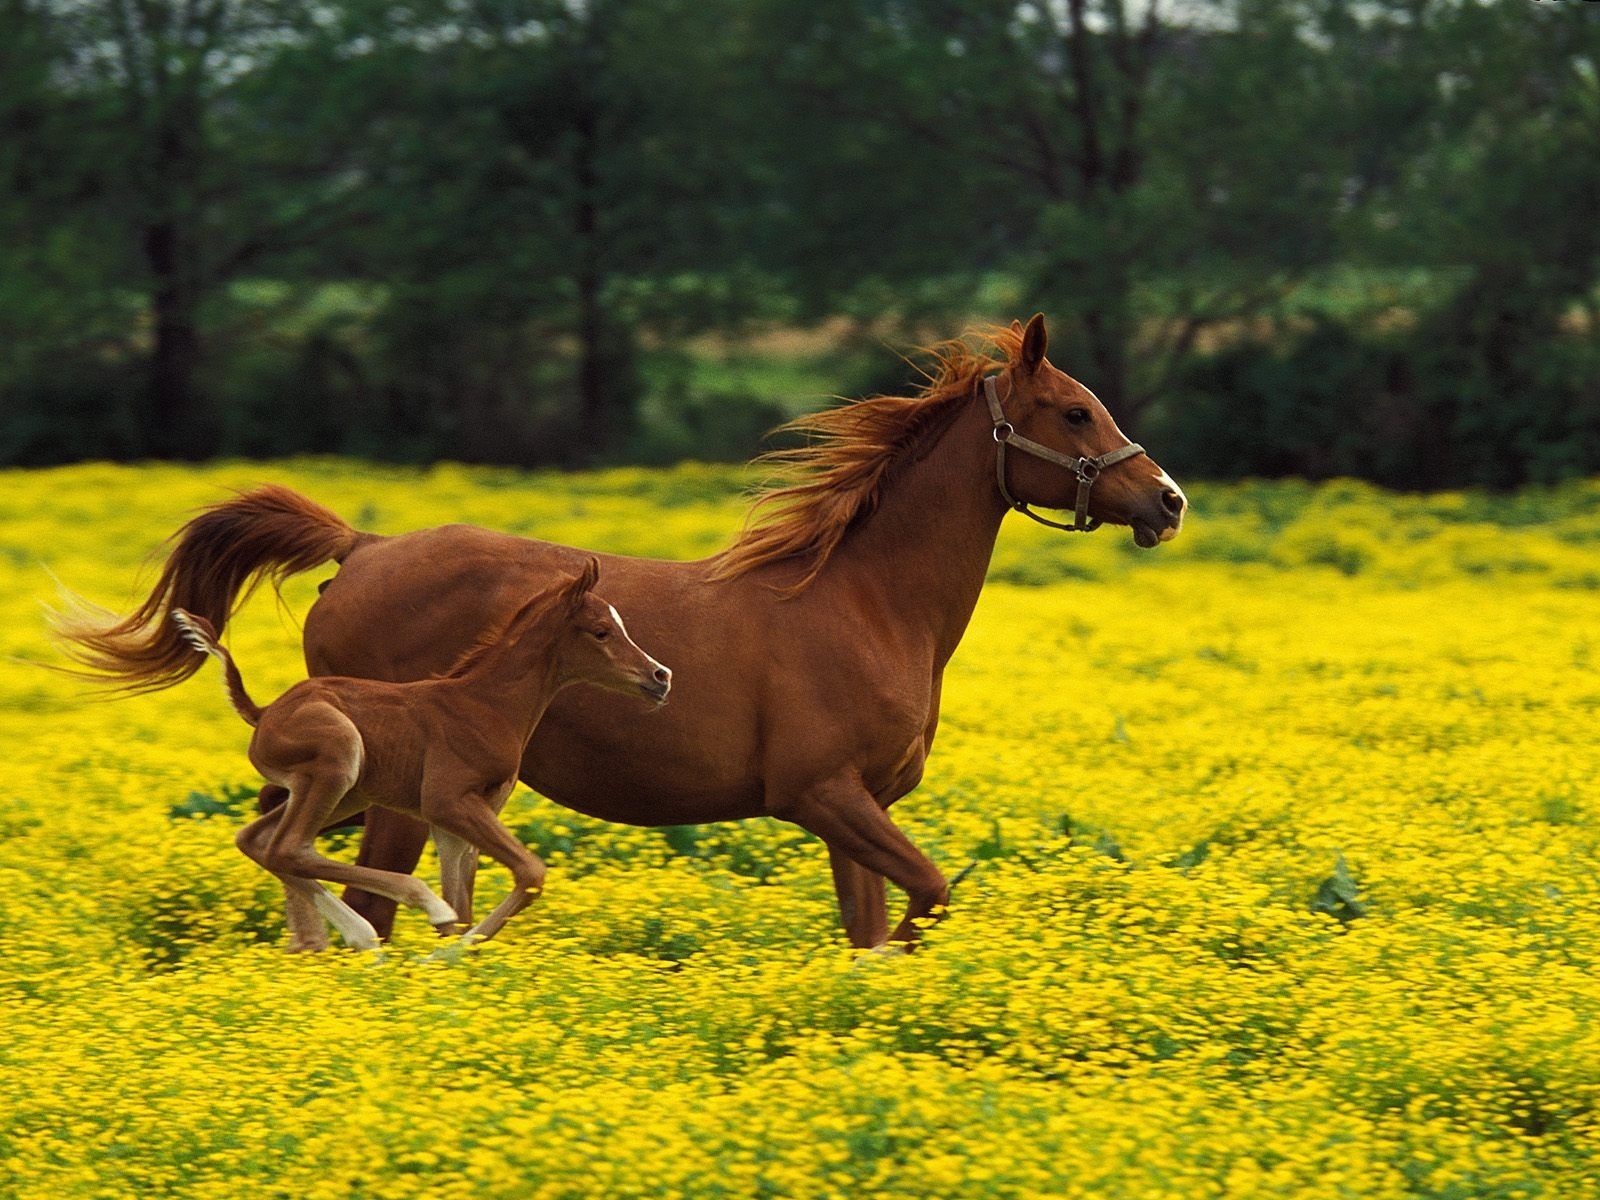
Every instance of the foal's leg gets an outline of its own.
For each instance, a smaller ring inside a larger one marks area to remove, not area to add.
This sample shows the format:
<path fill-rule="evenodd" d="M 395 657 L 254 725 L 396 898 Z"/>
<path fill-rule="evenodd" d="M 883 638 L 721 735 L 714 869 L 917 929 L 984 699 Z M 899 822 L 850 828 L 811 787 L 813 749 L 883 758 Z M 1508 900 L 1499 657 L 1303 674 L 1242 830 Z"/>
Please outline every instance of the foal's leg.
<path fill-rule="evenodd" d="M 396 810 L 381 808 L 368 809 L 357 859 L 357 865 L 383 868 L 392 872 L 403 873 L 414 871 L 427 841 L 429 831 L 427 825 Z M 396 908 L 395 900 L 355 886 L 345 889 L 344 900 L 366 919 L 386 938 L 391 935 Z"/>
<path fill-rule="evenodd" d="M 289 951 L 294 952 L 319 952 L 328 948 L 326 924 L 316 904 L 316 891 L 323 890 L 320 884 L 311 883 L 309 889 L 298 886 L 310 882 L 289 877 L 280 877 L 283 884 L 285 916 L 289 937 Z"/>
<path fill-rule="evenodd" d="M 394 810 L 379 809 L 351 815 L 331 828 L 364 827 L 357 863 L 366 867 L 374 860 L 385 862 L 389 868 L 404 873 L 414 870 L 426 837 L 426 827 Z M 396 904 L 392 899 L 357 889 L 347 889 L 344 899 L 345 912 L 360 917 L 386 938 L 392 930 Z M 264 813 L 272 811 L 288 800 L 288 788 L 269 782 L 259 791 L 258 810 Z M 304 916 L 296 913 L 294 899 L 286 888 L 285 900 L 286 914 L 291 930 L 291 950 L 296 948 L 294 930 Z M 307 932 L 305 949 L 322 949 L 327 944 L 319 923 L 316 935 Z M 391 833 L 399 838 L 398 843 L 386 840 Z"/>
<path fill-rule="evenodd" d="M 493 936 L 513 916 L 525 907 L 541 892 L 546 874 L 546 865 L 519 841 L 497 818 L 497 804 L 481 794 L 467 794 L 457 799 L 431 802 L 424 797 L 424 816 L 434 826 L 467 841 L 506 867 L 513 875 L 513 890 L 484 920 L 464 934 L 465 941 L 481 941 Z"/>
<path fill-rule="evenodd" d="M 284 890 L 291 951 L 314 951 L 326 948 L 327 942 L 324 920 L 333 925 L 347 944 L 357 949 L 377 949 L 381 943 L 372 925 L 316 881 L 272 871 L 280 881 Z M 239 849 L 266 870 L 268 846 L 286 810 L 279 806 L 241 830 L 235 839 Z"/>
<path fill-rule="evenodd" d="M 884 876 L 906 892 L 909 901 L 905 914 L 889 940 L 914 944 L 920 935 L 914 921 L 928 916 L 948 901 L 948 884 L 939 869 L 901 832 L 853 770 L 814 786 L 775 813 L 818 835 L 827 843 L 831 855 L 842 855 L 868 871 Z"/>
<path fill-rule="evenodd" d="M 433 925 L 455 923 L 455 912 L 419 878 L 328 859 L 317 850 L 314 837 L 325 826 L 365 808 L 367 800 L 348 793 L 354 779 L 343 769 L 306 775 L 285 807 L 286 813 L 267 849 L 267 866 L 276 873 L 353 885 L 424 911 Z"/>
<path fill-rule="evenodd" d="M 282 878 L 286 924 L 289 935 L 289 951 L 294 952 L 320 952 L 328 947 L 326 925 L 315 903 L 315 891 L 321 888 L 320 883 L 304 889 L 290 885 L 287 878 Z M 259 791 L 257 806 L 259 812 L 265 814 L 281 807 L 289 798 L 289 789 L 274 783 L 267 783 Z"/>
<path fill-rule="evenodd" d="M 441 890 L 445 900 L 457 914 L 457 921 L 464 929 L 472 924 L 472 896 L 479 851 L 470 841 L 442 828 L 434 827 L 433 836 L 441 869 Z"/>

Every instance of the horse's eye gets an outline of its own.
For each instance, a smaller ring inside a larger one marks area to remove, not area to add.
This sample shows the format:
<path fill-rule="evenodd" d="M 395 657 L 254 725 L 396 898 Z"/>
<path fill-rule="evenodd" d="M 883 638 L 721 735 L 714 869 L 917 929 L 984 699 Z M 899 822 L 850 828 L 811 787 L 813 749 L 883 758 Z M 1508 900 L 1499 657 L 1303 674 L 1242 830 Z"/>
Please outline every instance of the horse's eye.
<path fill-rule="evenodd" d="M 592 636 L 598 641 L 606 641 L 610 635 L 609 628 L 602 627 L 592 631 Z"/>
<path fill-rule="evenodd" d="M 1068 410 L 1065 415 L 1069 424 L 1079 426 L 1086 424 L 1090 421 L 1091 415 L 1087 409 L 1080 407 L 1075 407 Z"/>

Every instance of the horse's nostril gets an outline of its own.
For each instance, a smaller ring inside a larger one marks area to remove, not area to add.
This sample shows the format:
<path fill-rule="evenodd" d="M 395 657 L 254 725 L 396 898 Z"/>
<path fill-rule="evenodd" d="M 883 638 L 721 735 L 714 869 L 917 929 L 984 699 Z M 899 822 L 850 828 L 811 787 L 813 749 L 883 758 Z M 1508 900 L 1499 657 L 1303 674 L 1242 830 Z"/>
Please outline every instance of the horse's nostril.
<path fill-rule="evenodd" d="M 663 666 L 658 666 L 654 672 L 654 677 L 655 681 L 663 685 L 669 684 L 671 680 L 671 671 L 667 668 Z"/>
<path fill-rule="evenodd" d="M 1185 508 L 1185 500 L 1180 493 L 1169 489 L 1161 492 L 1161 503 L 1166 512 L 1174 517 L 1182 514 Z"/>

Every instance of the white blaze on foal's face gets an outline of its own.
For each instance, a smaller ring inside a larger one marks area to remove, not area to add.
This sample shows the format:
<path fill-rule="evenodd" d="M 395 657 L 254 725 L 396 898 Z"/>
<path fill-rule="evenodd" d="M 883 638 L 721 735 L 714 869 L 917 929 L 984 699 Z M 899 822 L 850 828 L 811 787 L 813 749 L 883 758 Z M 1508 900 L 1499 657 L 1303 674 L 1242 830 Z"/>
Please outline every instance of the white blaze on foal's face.
<path fill-rule="evenodd" d="M 671 671 L 639 647 L 631 638 L 621 615 L 613 606 L 589 590 L 575 606 L 572 616 L 580 645 L 567 671 L 570 677 L 629 694 L 642 695 L 658 704 L 664 702 L 670 689 Z"/>

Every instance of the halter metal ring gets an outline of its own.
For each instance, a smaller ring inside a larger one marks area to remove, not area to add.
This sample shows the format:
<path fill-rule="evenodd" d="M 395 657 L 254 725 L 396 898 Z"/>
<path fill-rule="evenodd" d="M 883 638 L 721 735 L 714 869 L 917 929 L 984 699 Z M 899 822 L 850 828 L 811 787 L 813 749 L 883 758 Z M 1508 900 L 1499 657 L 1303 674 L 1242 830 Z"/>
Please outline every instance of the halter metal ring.
<path fill-rule="evenodd" d="M 1093 458 L 1085 456 L 1073 458 L 1016 434 L 1014 426 L 1005 417 L 995 385 L 998 376 L 990 375 L 975 384 L 984 394 L 993 423 L 992 436 L 996 446 L 996 483 L 1002 499 L 1014 510 L 1041 524 L 1065 531 L 1089 532 L 1101 525 L 1101 519 L 1088 514 L 1090 488 L 1105 468 L 1145 452 L 1138 444 L 1130 442 L 1117 449 Z M 1063 467 L 1073 472 L 1079 484 L 1072 525 L 1056 522 L 1040 516 L 1010 492 L 1006 478 L 1006 450 L 1008 446 Z"/>

